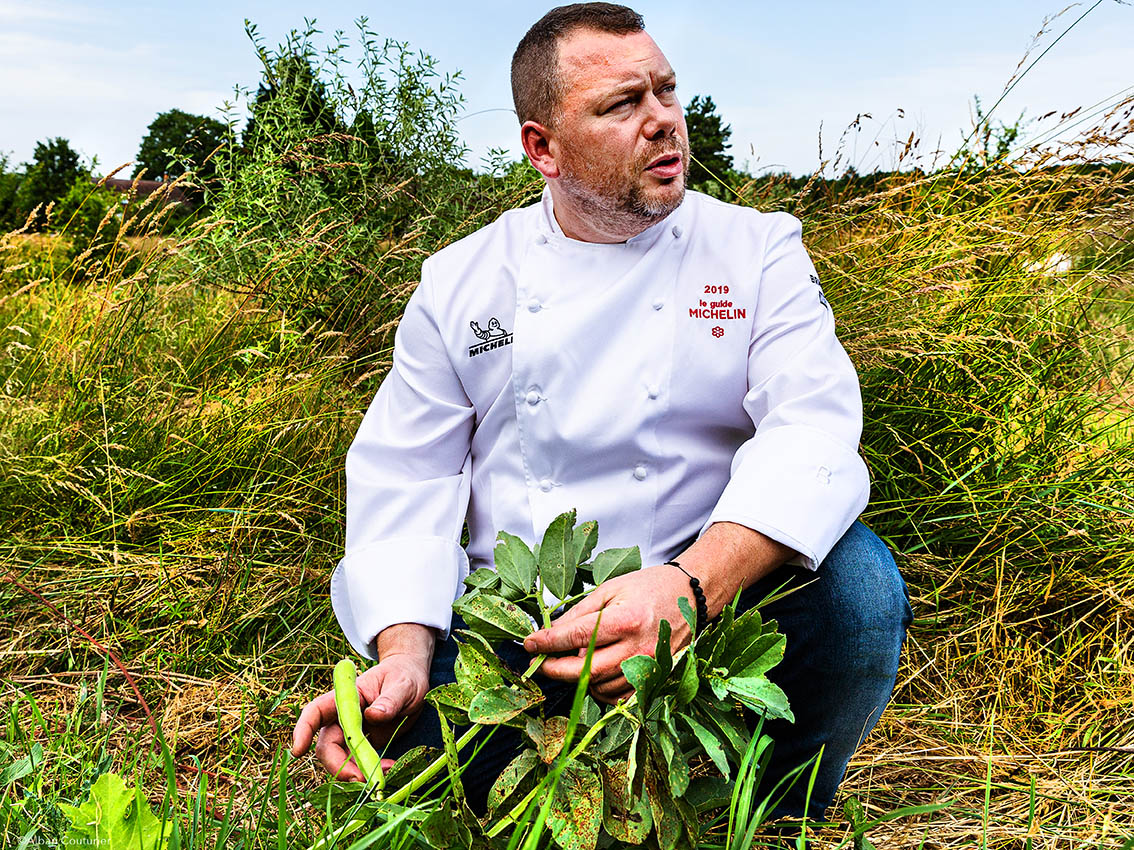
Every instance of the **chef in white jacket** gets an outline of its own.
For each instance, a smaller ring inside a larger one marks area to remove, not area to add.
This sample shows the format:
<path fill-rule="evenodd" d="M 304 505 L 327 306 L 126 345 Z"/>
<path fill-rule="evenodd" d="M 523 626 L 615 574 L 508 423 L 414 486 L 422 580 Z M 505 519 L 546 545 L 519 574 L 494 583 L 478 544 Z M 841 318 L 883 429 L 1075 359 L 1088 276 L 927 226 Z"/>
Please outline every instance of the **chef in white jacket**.
<path fill-rule="evenodd" d="M 712 618 L 738 593 L 791 574 L 824 580 L 825 563 L 840 541 L 879 568 L 850 566 L 861 600 L 826 600 L 838 621 L 864 635 L 880 627 L 852 610 L 863 605 L 889 623 L 881 680 L 863 700 L 840 694 L 855 716 L 820 725 L 854 727 L 853 739 L 825 765 L 822 806 L 833 796 L 850 754 L 888 699 L 909 611 L 890 553 L 856 519 L 869 501 L 869 474 L 858 453 L 863 411 L 856 372 L 835 334 L 835 320 L 793 217 L 729 205 L 685 189 L 690 152 L 673 70 L 632 10 L 607 4 L 580 4 L 553 10 L 524 37 L 513 60 L 513 85 L 525 154 L 547 182 L 540 202 L 511 212 L 429 258 L 396 333 L 393 367 L 369 407 L 347 456 L 346 552 L 331 578 L 331 602 L 347 640 L 359 654 L 379 662 L 358 680 L 377 741 L 384 742 L 394 722 L 417 720 L 427 688 L 451 676 L 451 650 L 452 604 L 470 570 L 491 565 L 499 529 L 534 543 L 557 513 L 576 508 L 580 520 L 597 520 L 602 547 L 640 546 L 644 570 L 612 580 L 524 642 L 528 653 L 578 651 L 545 661 L 540 673 L 565 685 L 577 680 L 597 612 L 604 610 L 590 680 L 594 698 L 611 703 L 632 692 L 618 665 L 628 656 L 652 652 L 661 618 L 672 624 L 675 651 L 691 638 L 676 599 L 690 595 L 688 574 L 698 577 Z M 328 693 L 307 706 L 296 727 L 295 754 L 322 728 L 317 755 L 335 773 L 347 758 Z M 834 750 L 830 732 L 808 733 L 796 756 L 821 743 Z M 788 691 L 798 715 L 811 697 Z M 817 602 L 801 618 L 821 622 Z M 459 545 L 466 520 L 470 542 Z"/>

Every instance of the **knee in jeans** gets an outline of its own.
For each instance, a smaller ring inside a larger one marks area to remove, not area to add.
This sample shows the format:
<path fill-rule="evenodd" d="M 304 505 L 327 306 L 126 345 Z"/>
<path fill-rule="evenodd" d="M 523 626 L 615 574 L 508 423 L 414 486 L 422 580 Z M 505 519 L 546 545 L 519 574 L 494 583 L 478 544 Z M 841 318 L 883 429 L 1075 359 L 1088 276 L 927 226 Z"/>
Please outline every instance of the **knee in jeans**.
<path fill-rule="evenodd" d="M 854 564 L 843 564 L 831 590 L 831 602 L 836 610 L 834 628 L 840 635 L 835 640 L 854 655 L 860 664 L 893 663 L 891 657 L 901 647 L 912 616 L 906 585 L 885 547 L 875 552 L 876 557 L 857 559 Z"/>

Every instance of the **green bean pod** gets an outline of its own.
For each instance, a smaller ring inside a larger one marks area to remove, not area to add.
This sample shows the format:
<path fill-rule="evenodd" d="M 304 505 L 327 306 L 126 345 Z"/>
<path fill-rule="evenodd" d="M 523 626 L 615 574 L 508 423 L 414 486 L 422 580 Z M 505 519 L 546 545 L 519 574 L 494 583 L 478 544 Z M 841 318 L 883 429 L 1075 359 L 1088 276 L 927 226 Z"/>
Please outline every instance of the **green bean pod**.
<path fill-rule="evenodd" d="M 356 669 L 352 660 L 345 658 L 336 663 L 333 674 L 335 701 L 340 726 L 343 730 L 350 753 L 364 776 L 368 788 L 377 786 L 381 799 L 381 792 L 384 787 L 384 776 L 379 755 L 363 732 L 359 693 L 356 684 Z"/>

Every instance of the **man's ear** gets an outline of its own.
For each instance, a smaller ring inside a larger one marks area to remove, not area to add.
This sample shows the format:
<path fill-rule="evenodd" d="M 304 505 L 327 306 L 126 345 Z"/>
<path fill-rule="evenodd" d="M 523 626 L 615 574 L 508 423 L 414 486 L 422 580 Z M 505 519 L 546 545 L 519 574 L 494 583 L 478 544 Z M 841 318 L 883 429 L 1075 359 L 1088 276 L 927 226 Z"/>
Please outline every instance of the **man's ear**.
<path fill-rule="evenodd" d="M 551 149 L 552 131 L 544 125 L 534 121 L 526 121 L 521 128 L 521 140 L 524 151 L 532 164 L 545 178 L 554 179 L 559 176 L 559 169 Z"/>

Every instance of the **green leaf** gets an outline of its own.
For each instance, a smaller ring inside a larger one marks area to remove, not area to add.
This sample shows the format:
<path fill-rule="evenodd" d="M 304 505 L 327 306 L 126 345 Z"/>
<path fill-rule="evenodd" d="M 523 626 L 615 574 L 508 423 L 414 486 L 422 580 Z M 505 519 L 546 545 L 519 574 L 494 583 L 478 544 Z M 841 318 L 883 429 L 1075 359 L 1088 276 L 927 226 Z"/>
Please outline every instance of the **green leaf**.
<path fill-rule="evenodd" d="M 683 596 L 678 598 L 678 607 L 683 617 L 686 621 L 692 634 L 696 634 L 696 616 L 689 598 Z"/>
<path fill-rule="evenodd" d="M 584 699 L 584 704 L 580 722 L 587 727 L 593 726 L 599 720 L 602 715 L 602 710 L 594 699 L 588 694 Z"/>
<path fill-rule="evenodd" d="M 542 701 L 542 693 L 536 688 L 535 693 L 529 690 L 507 685 L 502 685 L 479 692 L 473 697 L 468 710 L 469 719 L 474 723 L 485 724 L 505 724 L 517 715 Z"/>
<path fill-rule="evenodd" d="M 494 815 L 498 811 L 507 812 L 519 802 L 534 786 L 538 780 L 540 773 L 535 770 L 540 761 L 537 753 L 531 749 L 525 749 L 508 764 L 496 779 L 489 792 L 487 806 L 489 813 Z"/>
<path fill-rule="evenodd" d="M 422 822 L 421 831 L 431 847 L 458 848 L 463 848 L 467 850 L 472 847 L 472 838 L 471 831 L 452 811 L 452 798 L 446 798 L 440 807 Z"/>
<path fill-rule="evenodd" d="M 480 646 L 472 643 L 463 643 L 458 646 L 458 655 L 454 667 L 455 682 L 473 695 L 481 691 L 493 688 L 499 685 L 511 683 L 513 676 L 496 655 L 488 652 Z"/>
<path fill-rule="evenodd" d="M 584 762 L 571 761 L 563 768 L 546 821 L 557 844 L 565 850 L 595 850 L 603 816 L 603 794 L 602 781 L 594 770 Z"/>
<path fill-rule="evenodd" d="M 746 649 L 743 656 L 739 657 L 733 668 L 738 676 L 749 678 L 763 675 L 782 661 L 786 646 L 786 637 L 781 634 L 766 634 L 754 640 Z"/>
<path fill-rule="evenodd" d="M 467 713 L 476 690 L 457 682 L 434 687 L 423 697 L 428 701 L 441 713 L 451 720 L 462 724 L 467 723 Z"/>
<path fill-rule="evenodd" d="M 764 677 L 743 677 L 735 676 L 728 679 L 726 684 L 729 692 L 735 695 L 742 703 L 755 710 L 764 712 L 768 718 L 784 718 L 794 723 L 794 717 L 790 709 L 786 695 L 777 685 Z"/>
<path fill-rule="evenodd" d="M 688 787 L 690 778 L 687 757 L 681 749 L 675 734 L 670 728 L 662 727 L 658 731 L 657 740 L 661 755 L 667 768 L 670 792 L 675 798 L 683 796 Z"/>
<path fill-rule="evenodd" d="M 667 784 L 652 760 L 648 760 L 645 766 L 645 785 L 656 830 L 656 837 L 660 850 L 673 850 L 681 836 L 681 820 L 676 814 L 676 804 Z"/>
<path fill-rule="evenodd" d="M 655 648 L 655 658 L 660 674 L 663 679 L 669 675 L 673 668 L 671 645 L 671 628 L 668 620 L 662 618 L 659 623 L 658 636 Z"/>
<path fill-rule="evenodd" d="M 684 706 L 691 702 L 696 696 L 699 686 L 699 680 L 695 654 L 691 651 L 687 651 L 682 663 L 683 667 L 676 694 L 677 705 Z"/>
<path fill-rule="evenodd" d="M 554 761 L 561 751 L 565 741 L 568 722 L 568 717 L 557 715 L 549 718 L 545 721 L 537 718 L 527 717 L 525 730 L 534 745 L 541 760 L 548 764 Z"/>
<path fill-rule="evenodd" d="M 777 624 L 774 619 L 764 623 L 757 609 L 750 609 L 735 620 L 721 655 L 734 675 L 752 677 L 764 674 L 782 660 L 786 643 L 785 637 L 777 632 Z"/>
<path fill-rule="evenodd" d="M 404 753 L 385 774 L 385 793 L 387 794 L 407 784 L 417 777 L 426 767 L 443 754 L 441 749 L 422 745 L 413 748 Z"/>
<path fill-rule="evenodd" d="M 643 785 L 643 771 L 644 763 L 648 758 L 648 748 L 646 744 L 646 738 L 641 734 L 642 726 L 635 726 L 629 750 L 627 762 L 627 796 L 631 797 L 638 796 Z"/>
<path fill-rule="evenodd" d="M 699 722 L 687 714 L 683 714 L 680 718 L 694 734 L 700 744 L 725 779 L 730 779 L 730 768 L 726 752 L 717 737 Z"/>
<path fill-rule="evenodd" d="M 707 678 L 714 695 L 719 700 L 725 700 L 728 695 L 728 689 L 726 681 L 717 675 L 710 674 Z"/>
<path fill-rule="evenodd" d="M 605 725 L 603 733 L 599 740 L 599 748 L 601 752 L 608 755 L 620 752 L 622 747 L 631 740 L 635 728 L 633 723 L 625 716 L 619 715 Z"/>
<path fill-rule="evenodd" d="M 711 809 L 727 808 L 730 804 L 734 786 L 730 781 L 718 776 L 705 775 L 692 779 L 688 790 L 684 796 L 684 800 L 694 807 L 699 812 L 704 812 Z"/>
<path fill-rule="evenodd" d="M 120 777 L 112 772 L 100 776 L 91 787 L 86 801 L 79 807 L 59 803 L 60 808 L 71 820 L 71 826 L 64 839 L 64 847 L 98 847 L 104 850 L 152 850 L 163 846 L 173 823 L 167 821 L 165 831 L 138 787 L 129 791 Z"/>
<path fill-rule="evenodd" d="M 574 560 L 573 526 L 575 521 L 575 511 L 571 510 L 556 517 L 551 523 L 545 533 L 540 546 L 538 562 L 540 575 L 545 586 L 559 599 L 567 598 L 575 579 L 576 567 Z"/>
<path fill-rule="evenodd" d="M 493 643 L 508 639 L 521 639 L 532 633 L 535 629 L 527 613 L 515 603 L 494 595 L 479 593 L 462 596 L 453 603 L 453 608 L 465 621 L 470 630 L 475 631 Z"/>
<path fill-rule="evenodd" d="M 634 689 L 637 695 L 637 707 L 643 716 L 648 709 L 654 693 L 662 678 L 656 660 L 648 655 L 637 655 L 624 660 L 621 664 L 621 669 L 628 682 Z"/>
<path fill-rule="evenodd" d="M 43 749 L 39 743 L 35 743 L 32 747 L 29 755 L 21 757 L 10 764 L 0 773 L 0 790 L 4 789 L 11 783 L 41 769 L 44 763 Z"/>
<path fill-rule="evenodd" d="M 474 591 L 479 589 L 488 590 L 494 590 L 500 585 L 500 576 L 494 569 L 483 567 L 475 570 L 466 577 L 463 582 L 470 591 Z"/>
<path fill-rule="evenodd" d="M 639 548 L 635 547 L 609 549 L 599 553 L 595 558 L 592 567 L 592 572 L 597 586 L 608 579 L 639 570 L 642 563 Z"/>
<path fill-rule="evenodd" d="M 736 712 L 729 708 L 720 708 L 715 706 L 699 705 L 695 708 L 699 720 L 712 732 L 718 741 L 727 744 L 734 762 L 739 763 L 745 750 L 751 735 L 744 721 Z"/>
<path fill-rule="evenodd" d="M 653 821 L 648 801 L 643 795 L 629 796 L 627 775 L 628 765 L 624 762 L 615 762 L 608 764 L 601 764 L 601 768 L 604 790 L 603 823 L 607 833 L 619 842 L 635 845 L 639 845 L 644 842 L 652 827 Z"/>
<path fill-rule="evenodd" d="M 502 531 L 497 535 L 499 542 L 494 551 L 496 569 L 503 581 L 523 594 L 527 594 L 533 590 L 536 578 L 536 560 L 528 546 L 518 537 Z"/>
<path fill-rule="evenodd" d="M 573 532 L 574 550 L 573 559 L 576 565 L 581 565 L 589 558 L 597 542 L 598 535 L 597 522 L 592 520 L 579 525 Z"/>

